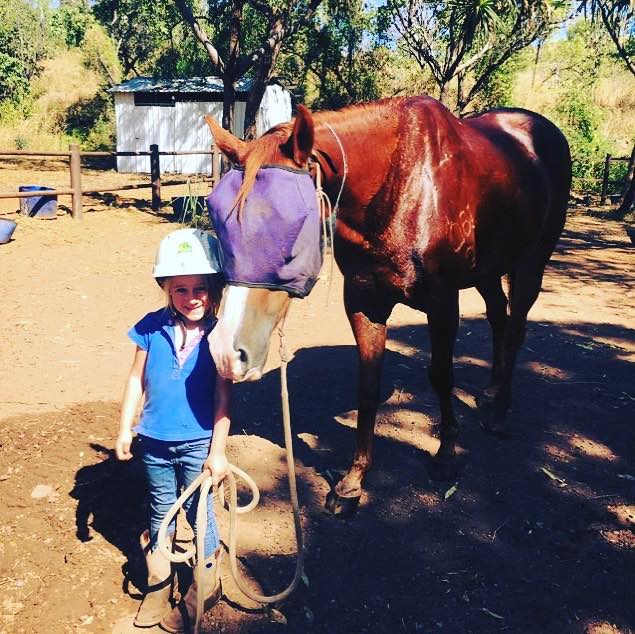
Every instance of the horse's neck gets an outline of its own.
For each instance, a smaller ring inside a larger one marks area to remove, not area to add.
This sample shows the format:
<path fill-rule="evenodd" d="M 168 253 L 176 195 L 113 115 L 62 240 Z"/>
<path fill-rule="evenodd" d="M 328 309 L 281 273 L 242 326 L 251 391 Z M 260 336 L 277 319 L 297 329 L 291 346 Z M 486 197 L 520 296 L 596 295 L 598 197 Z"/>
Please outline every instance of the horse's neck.
<path fill-rule="evenodd" d="M 394 111 L 394 103 L 386 102 L 379 102 L 374 104 L 347 108 L 341 112 L 321 112 L 315 119 L 314 155 L 322 170 L 324 188 L 335 204 L 335 196 L 350 201 L 364 198 L 362 190 L 367 190 L 366 175 L 374 174 L 373 180 L 382 180 L 381 176 L 389 167 L 385 160 L 378 159 L 375 153 L 376 148 L 386 143 L 386 123 L 391 120 L 391 115 Z"/>
<path fill-rule="evenodd" d="M 363 134 L 362 130 L 357 131 L 353 121 L 343 121 L 341 117 L 328 118 L 324 115 L 316 124 L 315 134 L 314 155 L 321 167 L 324 187 L 331 190 L 345 188 L 350 184 L 347 180 L 351 167 L 351 161 L 356 162 L 352 150 L 352 142 L 359 134 Z"/>

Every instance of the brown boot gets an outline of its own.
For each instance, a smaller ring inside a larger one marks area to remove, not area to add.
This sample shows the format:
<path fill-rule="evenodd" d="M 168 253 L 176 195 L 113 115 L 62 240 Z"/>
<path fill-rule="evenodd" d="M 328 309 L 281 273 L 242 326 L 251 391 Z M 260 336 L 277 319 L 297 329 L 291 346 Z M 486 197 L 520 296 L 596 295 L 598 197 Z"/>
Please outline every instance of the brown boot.
<path fill-rule="evenodd" d="M 161 628 L 173 634 L 178 634 L 193 630 L 196 619 L 196 611 L 198 587 L 196 581 L 196 570 L 195 577 L 187 592 L 179 604 L 167 615 L 160 622 Z M 203 612 L 207 612 L 221 599 L 222 591 L 219 569 L 220 557 L 223 550 L 219 550 L 215 556 L 205 561 L 202 573 L 202 582 L 204 598 Z"/>
<path fill-rule="evenodd" d="M 173 576 L 171 562 L 163 556 L 159 550 L 150 551 L 149 531 L 145 530 L 142 534 L 140 540 L 141 546 L 145 554 L 148 574 L 148 583 L 146 593 L 142 601 L 133 624 L 138 627 L 150 627 L 158 624 L 161 620 L 171 609 L 170 599 L 172 594 Z"/>

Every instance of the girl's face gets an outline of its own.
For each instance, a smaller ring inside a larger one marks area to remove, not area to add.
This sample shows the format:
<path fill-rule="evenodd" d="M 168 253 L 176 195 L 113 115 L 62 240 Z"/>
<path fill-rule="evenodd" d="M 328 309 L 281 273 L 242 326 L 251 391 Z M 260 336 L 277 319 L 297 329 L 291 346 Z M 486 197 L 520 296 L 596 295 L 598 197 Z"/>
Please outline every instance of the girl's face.
<path fill-rule="evenodd" d="M 208 313 L 210 306 L 210 301 L 209 294 L 205 278 L 201 275 L 184 275 L 170 278 L 168 291 L 172 306 L 179 313 L 188 321 L 193 322 L 197 322 L 204 318 Z"/>

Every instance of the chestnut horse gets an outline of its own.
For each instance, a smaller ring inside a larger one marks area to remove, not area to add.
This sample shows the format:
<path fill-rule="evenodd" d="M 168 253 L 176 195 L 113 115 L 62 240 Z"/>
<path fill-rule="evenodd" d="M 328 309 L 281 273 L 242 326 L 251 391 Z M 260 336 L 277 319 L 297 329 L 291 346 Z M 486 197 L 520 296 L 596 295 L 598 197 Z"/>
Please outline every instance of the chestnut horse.
<path fill-rule="evenodd" d="M 398 302 L 427 313 L 431 345 L 429 379 L 440 402 L 440 447 L 430 466 L 431 477 L 455 478 L 455 443 L 459 432 L 452 405 L 453 350 L 459 319 L 458 290 L 474 286 L 484 299 L 493 335 L 493 359 L 490 382 L 477 401 L 492 432 L 506 432 L 505 416 L 510 404 L 512 377 L 516 356 L 525 336 L 527 314 L 539 294 L 544 270 L 563 228 L 571 180 L 571 161 L 567 140 L 551 122 L 539 115 L 522 109 L 499 109 L 461 120 L 431 97 L 391 99 L 312 114 L 301 105 L 293 122 L 276 126 L 256 141 L 243 142 L 206 116 L 218 147 L 238 169 L 227 174 L 217 186 L 224 195 L 214 200 L 216 187 L 208 201 L 224 253 L 234 247 L 226 242 L 242 240 L 218 229 L 237 216 L 236 226 L 275 206 L 281 218 L 301 207 L 313 210 L 305 195 L 298 195 L 292 184 L 294 178 L 304 179 L 297 189 L 306 188 L 308 163 L 316 161 L 322 173 L 324 190 L 337 205 L 334 254 L 344 277 L 344 304 L 359 351 L 358 419 L 353 463 L 327 499 L 327 508 L 338 514 L 354 509 L 362 494 L 362 481 L 372 462 L 372 445 L 389 315 Z M 303 296 L 312 286 L 287 285 L 288 274 L 278 275 L 272 284 L 270 271 L 261 279 L 230 277 L 210 343 L 220 374 L 237 381 L 260 378 L 272 331 L 286 312 L 292 294 Z M 269 244 L 283 243 L 290 229 L 269 221 L 262 234 L 253 233 L 240 248 L 256 257 Z M 292 261 L 297 250 L 292 244 L 279 264 L 269 262 L 272 269 Z M 502 288 L 502 276 L 508 277 L 508 297 Z M 241 255 L 227 258 L 239 267 Z M 222 188 L 223 180 L 231 177 L 232 183 Z M 251 191 L 261 180 L 263 189 Z"/>

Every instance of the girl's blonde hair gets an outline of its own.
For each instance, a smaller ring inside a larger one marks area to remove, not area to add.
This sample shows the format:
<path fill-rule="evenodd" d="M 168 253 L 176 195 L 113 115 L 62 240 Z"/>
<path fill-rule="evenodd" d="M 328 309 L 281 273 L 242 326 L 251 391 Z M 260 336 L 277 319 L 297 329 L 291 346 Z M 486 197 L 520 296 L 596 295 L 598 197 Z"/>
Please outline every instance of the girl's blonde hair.
<path fill-rule="evenodd" d="M 224 285 L 224 280 L 221 274 L 211 274 L 207 275 L 201 275 L 205 283 L 207 292 L 209 297 L 209 305 L 204 317 L 207 317 L 211 315 L 216 316 L 219 307 Z M 171 283 L 173 277 L 158 278 L 157 281 L 164 292 L 166 298 L 166 302 L 170 312 L 174 315 L 179 313 L 174 307 L 170 293 Z"/>

